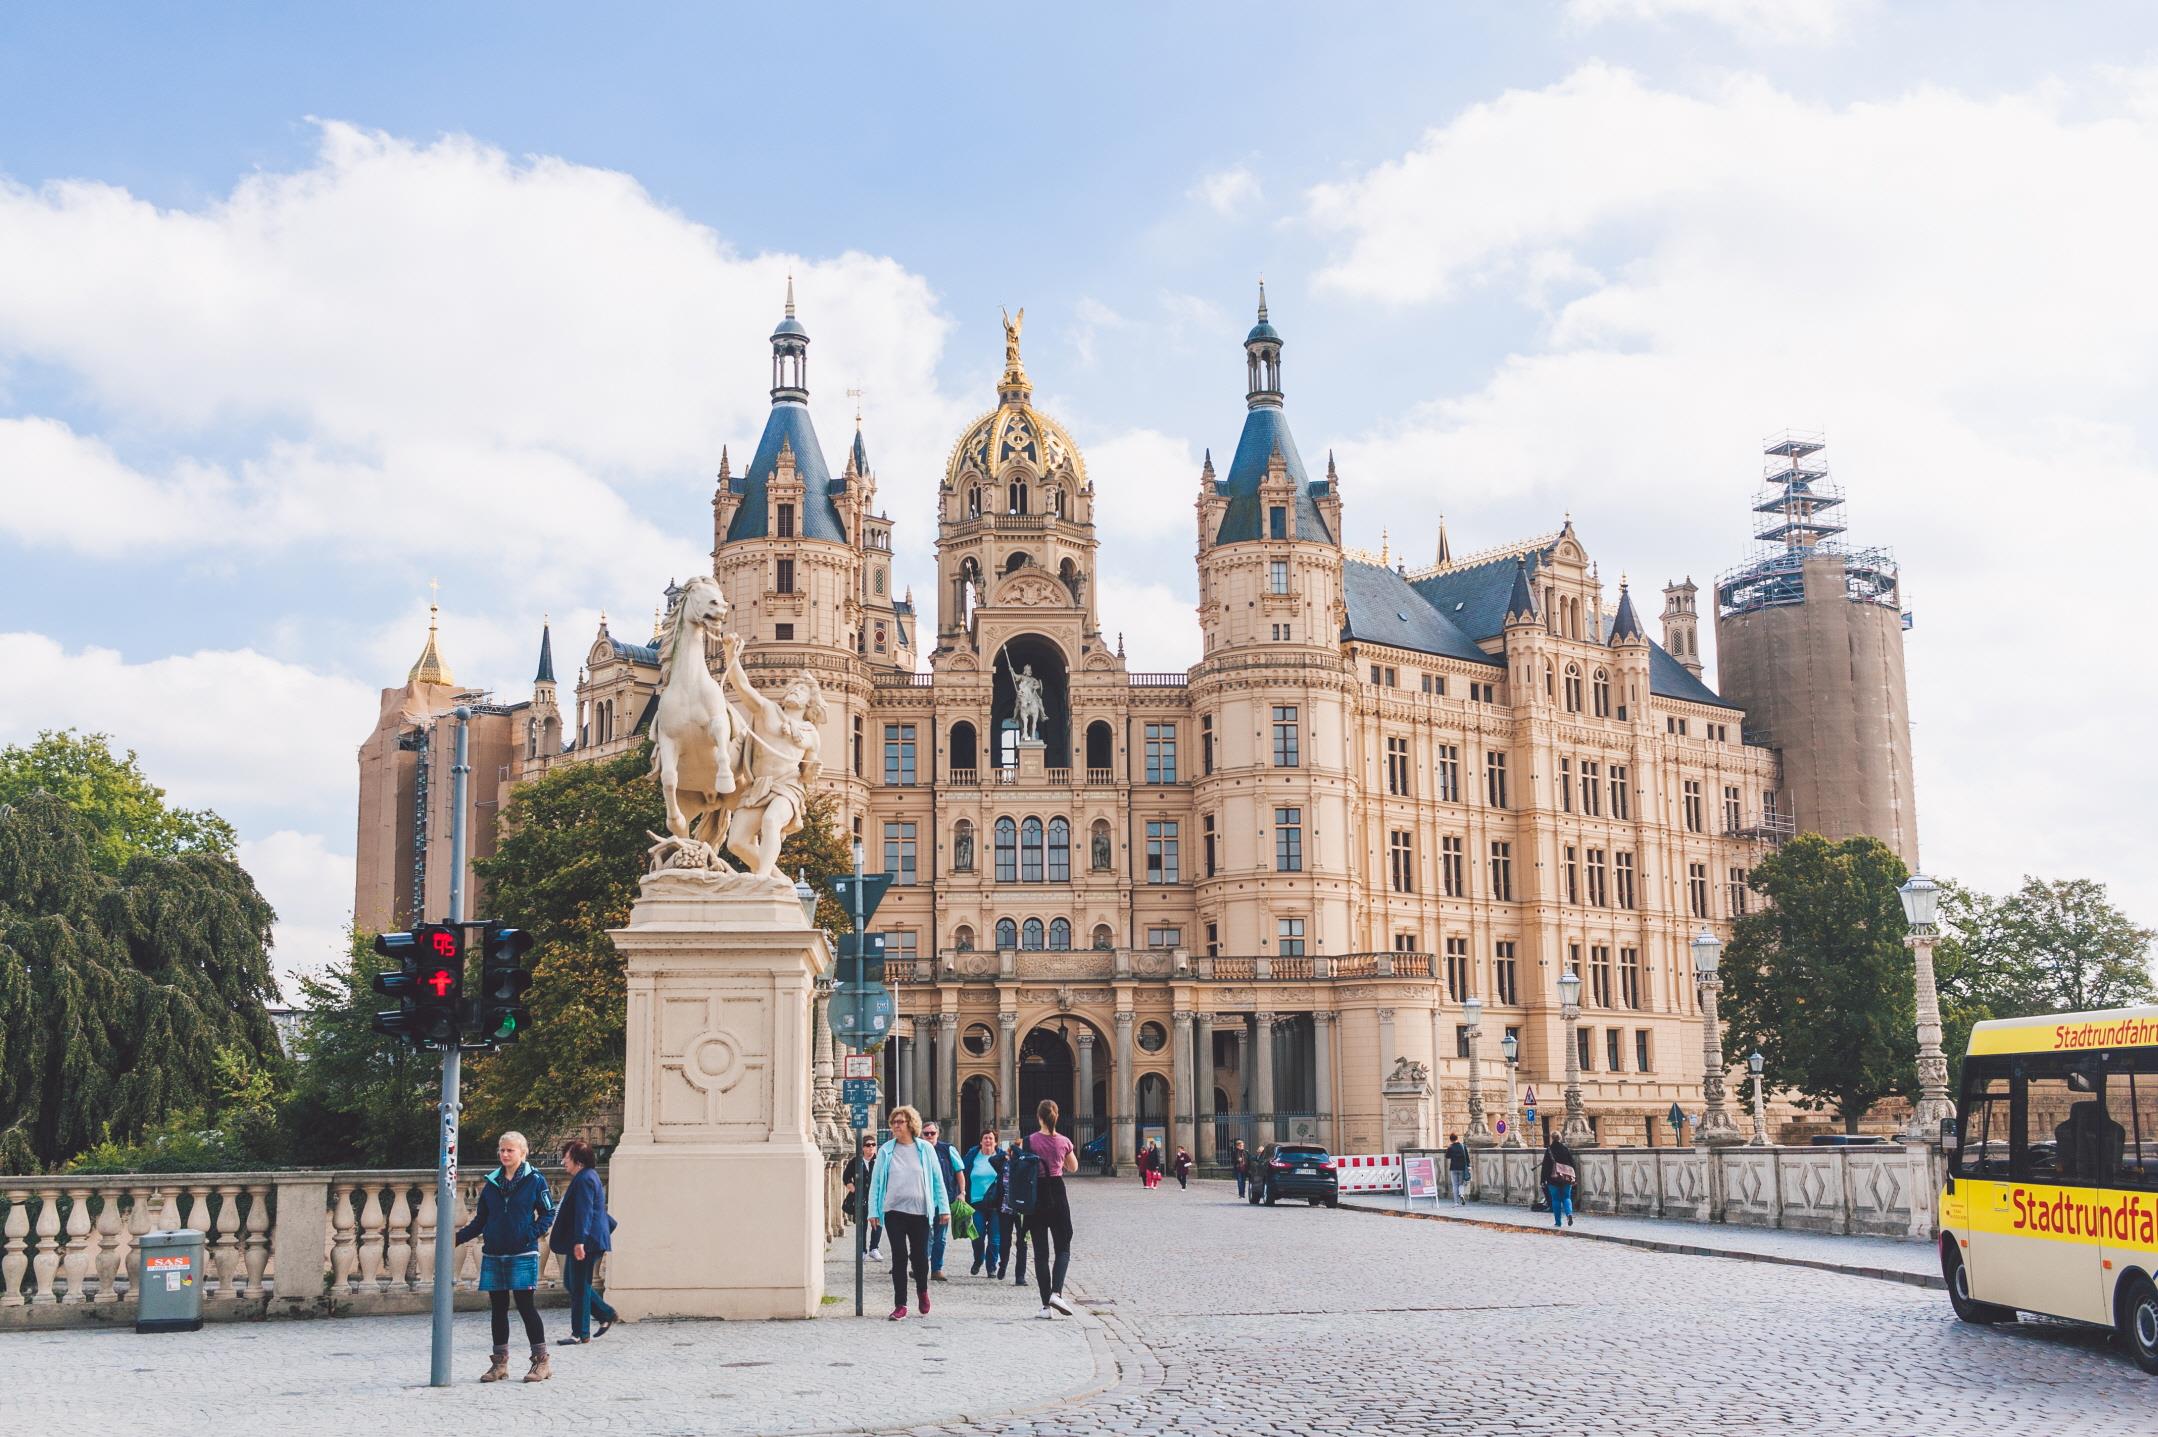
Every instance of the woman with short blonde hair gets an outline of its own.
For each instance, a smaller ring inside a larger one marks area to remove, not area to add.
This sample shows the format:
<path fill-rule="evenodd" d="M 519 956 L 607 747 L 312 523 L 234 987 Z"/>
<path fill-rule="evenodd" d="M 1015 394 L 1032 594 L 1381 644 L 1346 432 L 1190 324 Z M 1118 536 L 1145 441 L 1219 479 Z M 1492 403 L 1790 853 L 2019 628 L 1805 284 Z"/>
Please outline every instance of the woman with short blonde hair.
<path fill-rule="evenodd" d="M 911 1267 L 921 1315 L 930 1312 L 929 1238 L 931 1225 L 949 1222 L 949 1197 L 934 1149 L 921 1138 L 922 1121 L 916 1108 L 901 1104 L 887 1115 L 892 1138 L 878 1150 L 870 1185 L 869 1208 L 871 1219 L 880 1223 L 892 1243 L 892 1270 L 895 1305 L 890 1321 L 907 1317 L 907 1273 Z"/>
<path fill-rule="evenodd" d="M 498 1137 L 498 1169 L 489 1173 L 481 1183 L 476 1214 L 454 1235 L 459 1245 L 477 1236 L 483 1241 L 479 1288 L 490 1295 L 492 1358 L 481 1382 L 499 1382 L 508 1376 L 510 1304 L 515 1302 L 532 1354 L 526 1382 L 544 1381 L 551 1376 L 551 1363 L 534 1297 L 540 1262 L 540 1244 L 553 1222 L 555 1211 L 547 1181 L 527 1160 L 530 1146 L 523 1134 L 511 1130 Z"/>

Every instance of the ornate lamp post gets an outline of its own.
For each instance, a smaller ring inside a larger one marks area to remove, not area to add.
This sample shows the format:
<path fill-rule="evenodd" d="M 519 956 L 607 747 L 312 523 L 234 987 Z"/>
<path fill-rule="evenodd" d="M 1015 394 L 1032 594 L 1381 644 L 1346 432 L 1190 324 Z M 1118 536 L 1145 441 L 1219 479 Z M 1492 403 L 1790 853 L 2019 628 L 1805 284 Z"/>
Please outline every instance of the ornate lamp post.
<path fill-rule="evenodd" d="M 1486 1119 L 1480 1080 L 1479 1055 L 1483 1009 L 1482 1000 L 1472 995 L 1464 1000 L 1463 1011 L 1466 1022 L 1468 1050 L 1468 1100 L 1469 1124 L 1465 1137 L 1467 1144 L 1473 1147 L 1490 1147 L 1496 1142 Z"/>
<path fill-rule="evenodd" d="M 1769 1146 L 1769 1141 L 1765 1120 L 1764 1086 L 1763 1075 L 1765 1064 L 1764 1055 L 1757 1049 L 1748 1056 L 1747 1063 L 1753 1082 L 1753 1133 L 1748 1146 Z"/>
<path fill-rule="evenodd" d="M 1736 1144 L 1744 1141 L 1725 1107 L 1725 1089 L 1717 999 L 1721 986 L 1718 971 L 1723 944 L 1711 931 L 1704 927 L 1690 943 L 1703 1014 L 1704 1071 L 1703 1088 L 1705 1111 L 1696 1135 L 1697 1143 L 1712 1146 Z"/>
<path fill-rule="evenodd" d="M 1517 1036 L 1509 1030 L 1502 1039 L 1501 1044 L 1506 1064 L 1508 1087 L 1505 1120 L 1507 1129 L 1502 1146 L 1517 1148 L 1523 1146 L 1518 1116 L 1517 1089 L 1517 1067 L 1519 1043 Z"/>
<path fill-rule="evenodd" d="M 1932 953 L 1938 939 L 1937 916 L 1940 885 L 1921 873 L 1915 873 L 1898 889 L 1909 927 L 1904 944 L 1913 950 L 1916 1011 L 1918 1094 L 1906 1137 L 1939 1145 L 1943 1122 L 1954 1117 L 1954 1105 L 1949 1095 L 1947 1065 L 1941 1044 L 1942 1032 Z"/>
<path fill-rule="evenodd" d="M 1565 1113 L 1560 1136 L 1569 1147 L 1591 1146 L 1595 1140 L 1594 1130 L 1586 1118 L 1581 1095 L 1578 1037 L 1579 1001 L 1582 983 L 1577 974 L 1569 968 L 1557 981 L 1566 1033 L 1564 1104 Z"/>

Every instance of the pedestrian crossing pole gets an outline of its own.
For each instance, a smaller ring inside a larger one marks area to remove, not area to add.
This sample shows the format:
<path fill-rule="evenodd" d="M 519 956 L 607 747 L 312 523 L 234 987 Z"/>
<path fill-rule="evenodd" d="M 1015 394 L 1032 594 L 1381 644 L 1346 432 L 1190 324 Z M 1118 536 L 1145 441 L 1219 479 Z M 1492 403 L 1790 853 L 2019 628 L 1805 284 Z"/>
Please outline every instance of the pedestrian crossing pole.
<path fill-rule="evenodd" d="M 436 1182 L 436 1250 L 433 1276 L 430 1386 L 447 1387 L 451 1380 L 451 1333 L 455 1287 L 455 1227 L 462 1033 L 453 1033 L 442 1054 L 440 1128 Z M 464 868 L 467 850 L 466 806 L 469 765 L 469 706 L 459 706 L 455 711 L 457 726 L 453 779 L 450 882 L 447 921 L 455 926 L 464 920 Z"/>

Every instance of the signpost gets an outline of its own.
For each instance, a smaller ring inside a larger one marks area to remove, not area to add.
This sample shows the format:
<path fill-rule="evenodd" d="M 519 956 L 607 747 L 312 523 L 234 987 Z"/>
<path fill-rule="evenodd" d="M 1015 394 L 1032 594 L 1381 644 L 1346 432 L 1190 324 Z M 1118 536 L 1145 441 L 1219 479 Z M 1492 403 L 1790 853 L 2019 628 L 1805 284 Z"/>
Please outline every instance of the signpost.
<path fill-rule="evenodd" d="M 844 1046 L 854 1050 L 843 1057 L 843 1093 L 855 1131 L 854 1150 L 858 1157 L 876 1095 L 873 1051 L 887 1040 L 896 1011 L 892 996 L 883 983 L 885 935 L 868 933 L 866 926 L 893 880 L 890 874 L 865 875 L 863 846 L 857 838 L 852 847 L 854 874 L 827 880 L 835 896 L 851 916 L 852 932 L 842 936 L 837 961 L 837 983 L 829 1006 L 831 1030 Z M 869 1173 L 863 1172 L 857 1189 L 855 1291 L 856 1316 L 863 1315 Z"/>

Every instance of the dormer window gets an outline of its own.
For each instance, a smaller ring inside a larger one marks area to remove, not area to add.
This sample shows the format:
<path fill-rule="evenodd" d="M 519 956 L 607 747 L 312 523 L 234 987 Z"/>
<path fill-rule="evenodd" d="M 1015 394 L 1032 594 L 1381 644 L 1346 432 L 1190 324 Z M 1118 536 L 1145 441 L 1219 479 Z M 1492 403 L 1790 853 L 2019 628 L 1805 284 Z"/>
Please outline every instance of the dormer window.
<path fill-rule="evenodd" d="M 781 503 L 776 506 L 776 517 L 775 524 L 777 538 L 792 538 L 796 536 L 795 507 L 792 503 Z"/>
<path fill-rule="evenodd" d="M 775 591 L 781 594 L 791 594 L 795 592 L 795 561 L 789 557 L 776 560 Z"/>
<path fill-rule="evenodd" d="M 1288 538 L 1288 512 L 1286 506 L 1270 506 L 1268 513 L 1269 538 L 1275 540 L 1284 540 Z"/>

